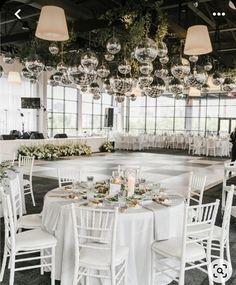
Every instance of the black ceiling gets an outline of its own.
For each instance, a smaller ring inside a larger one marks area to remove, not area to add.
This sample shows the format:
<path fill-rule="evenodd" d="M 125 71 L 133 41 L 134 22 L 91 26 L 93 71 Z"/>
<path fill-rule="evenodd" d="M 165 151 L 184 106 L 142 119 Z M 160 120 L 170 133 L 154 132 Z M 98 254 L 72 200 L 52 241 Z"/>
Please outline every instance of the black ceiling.
<path fill-rule="evenodd" d="M 41 7 L 45 5 L 52 4 L 59 6 L 65 9 L 66 16 L 70 27 L 73 25 L 78 33 L 90 31 L 94 29 L 106 27 L 107 23 L 98 18 L 108 10 L 119 7 L 123 5 L 138 5 L 139 0 L 65 0 L 67 1 L 59 0 L 55 1 L 45 0 L 10 0 L 2 1 L 0 24 L 1 40 L 2 50 L 12 47 L 19 47 L 30 39 L 34 34 Z M 206 24 L 210 32 L 214 52 L 218 57 L 222 57 L 227 66 L 232 66 L 235 60 L 236 54 L 236 11 L 228 7 L 229 0 L 210 0 L 188 1 L 162 0 L 160 8 L 167 14 L 170 32 L 175 33 L 178 37 L 183 38 L 188 27 L 195 24 Z M 14 14 L 19 9 L 21 9 L 20 14 L 22 18 L 21 21 L 16 18 Z M 214 12 L 224 12 L 226 16 L 213 16 Z M 25 30 L 21 28 L 25 25 L 29 25 L 30 30 Z"/>

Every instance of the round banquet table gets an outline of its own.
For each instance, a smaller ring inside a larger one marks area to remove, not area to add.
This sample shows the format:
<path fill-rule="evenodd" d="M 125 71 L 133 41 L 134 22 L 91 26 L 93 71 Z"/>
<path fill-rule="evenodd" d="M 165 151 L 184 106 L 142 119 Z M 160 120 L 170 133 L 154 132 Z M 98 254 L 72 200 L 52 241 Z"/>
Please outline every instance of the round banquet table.
<path fill-rule="evenodd" d="M 127 270 L 127 284 L 132 285 L 151 285 L 151 245 L 154 239 L 161 240 L 181 236 L 184 211 L 184 199 L 179 196 L 173 196 L 172 203 L 169 207 L 155 203 L 157 208 L 153 207 L 145 206 L 138 208 L 129 208 L 124 212 L 118 214 L 117 231 L 117 244 L 129 247 L 129 252 Z M 56 237 L 58 242 L 56 249 L 56 279 L 61 281 L 61 285 L 65 285 L 72 284 L 75 258 L 74 251 L 74 238 L 71 211 L 70 203 L 83 203 L 76 200 L 65 198 L 65 194 L 62 189 L 58 188 L 47 193 L 44 200 L 44 205 L 42 213 L 42 220 L 44 228 Z M 162 281 L 157 284 L 167 284 L 168 282 Z M 92 285 L 95 283 L 91 282 Z"/>

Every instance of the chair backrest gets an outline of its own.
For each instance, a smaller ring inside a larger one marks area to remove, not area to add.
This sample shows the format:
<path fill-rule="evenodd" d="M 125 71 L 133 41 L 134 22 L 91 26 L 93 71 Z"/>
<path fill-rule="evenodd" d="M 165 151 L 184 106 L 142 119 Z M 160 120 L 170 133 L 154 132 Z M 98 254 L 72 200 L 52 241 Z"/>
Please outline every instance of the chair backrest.
<path fill-rule="evenodd" d="M 214 226 L 219 205 L 219 200 L 215 200 L 217 201 L 213 203 L 191 206 L 187 205 L 185 210 L 184 225 L 183 235 L 182 248 L 182 264 L 185 263 L 185 259 L 186 247 L 188 244 L 195 243 L 202 243 L 202 241 L 205 241 L 207 245 L 207 251 L 209 254 L 211 249 L 212 235 Z M 189 219 L 193 212 L 194 212 L 193 218 Z"/>
<path fill-rule="evenodd" d="M 18 216 L 19 218 L 23 215 L 22 202 L 21 190 L 19 178 L 17 175 L 14 179 L 10 179 L 9 181 L 10 189 L 10 197 L 11 201 L 12 211 L 14 222 L 15 225 L 17 225 Z"/>
<path fill-rule="evenodd" d="M 79 260 L 79 252 L 80 248 L 84 248 L 99 249 L 104 249 L 111 250 L 111 261 L 113 264 L 115 255 L 116 236 L 117 220 L 118 208 L 112 209 L 99 209 L 86 207 L 82 207 L 73 203 L 71 206 L 72 210 L 73 227 L 74 231 L 75 242 L 76 260 Z"/>
<path fill-rule="evenodd" d="M 130 166 L 121 167 L 119 164 L 118 168 L 118 172 L 120 170 L 122 172 L 123 172 L 125 177 L 128 177 L 129 174 L 134 174 L 136 179 L 140 179 L 141 177 L 141 167 L 139 166 L 135 167 L 137 166 L 132 166 L 128 167 Z"/>
<path fill-rule="evenodd" d="M 76 169 L 61 168 L 57 170 L 58 176 L 58 181 L 59 187 L 62 187 L 64 185 L 79 181 L 81 180 L 81 171 L 77 169 Z"/>
<path fill-rule="evenodd" d="M 15 249 L 15 239 L 16 229 L 13 216 L 11 203 L 10 198 L 11 197 L 3 192 L 5 191 L 0 191 L 1 195 L 3 211 L 4 215 L 5 234 L 5 245 L 7 241 L 10 242 L 11 246 L 11 250 L 14 251 Z"/>
<path fill-rule="evenodd" d="M 192 172 L 191 171 L 190 176 L 188 190 L 187 204 L 190 205 L 191 201 L 193 201 L 200 205 L 202 204 L 203 195 L 205 187 L 207 177 L 205 176 L 197 175 Z"/>
<path fill-rule="evenodd" d="M 31 175 L 33 170 L 34 162 L 34 158 L 35 160 L 34 156 L 30 157 L 32 156 L 25 156 L 19 155 L 18 161 L 18 165 L 21 169 L 22 167 L 26 173 Z"/>
<path fill-rule="evenodd" d="M 234 193 L 235 186 L 233 185 L 232 184 L 229 191 L 227 191 L 227 196 L 224 211 L 223 221 L 222 224 L 221 241 L 221 246 L 225 245 L 226 242 L 229 236 L 230 223 L 232 206 Z"/>

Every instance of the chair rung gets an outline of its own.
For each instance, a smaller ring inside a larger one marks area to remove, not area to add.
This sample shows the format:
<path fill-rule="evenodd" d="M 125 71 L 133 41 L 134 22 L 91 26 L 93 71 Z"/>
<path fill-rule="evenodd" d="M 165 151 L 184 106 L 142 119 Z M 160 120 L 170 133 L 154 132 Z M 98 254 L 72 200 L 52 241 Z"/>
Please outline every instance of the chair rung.
<path fill-rule="evenodd" d="M 43 259 L 52 258 L 52 255 L 47 255 L 49 256 L 39 256 L 30 258 L 16 259 L 15 262 L 21 262 L 33 260 L 39 260 Z"/>
<path fill-rule="evenodd" d="M 20 271 L 34 269 L 39 268 L 52 266 L 52 263 L 46 263 L 48 264 L 37 265 L 24 267 L 20 267 L 15 269 L 14 271 Z"/>

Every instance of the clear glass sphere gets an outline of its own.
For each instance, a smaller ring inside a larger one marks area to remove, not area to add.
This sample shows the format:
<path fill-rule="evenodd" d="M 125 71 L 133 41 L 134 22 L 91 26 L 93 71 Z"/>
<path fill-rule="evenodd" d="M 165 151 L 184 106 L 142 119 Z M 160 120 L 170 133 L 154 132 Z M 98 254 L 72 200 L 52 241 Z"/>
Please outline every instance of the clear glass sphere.
<path fill-rule="evenodd" d="M 184 88 L 183 84 L 181 82 L 179 79 L 173 78 L 175 79 L 172 79 L 169 83 L 169 88 L 170 92 L 174 94 L 174 95 L 179 94 L 181 94 L 183 92 Z"/>
<path fill-rule="evenodd" d="M 98 67 L 97 71 L 97 75 L 101 78 L 107 78 L 105 77 L 109 76 L 110 72 L 109 67 L 107 65 L 103 64 L 102 65 Z"/>
<path fill-rule="evenodd" d="M 54 80 L 53 75 L 51 75 L 48 81 L 48 84 L 52 86 L 53 87 L 55 87 L 59 85 L 59 82 Z"/>
<path fill-rule="evenodd" d="M 161 58 L 166 56 L 168 52 L 168 49 L 166 45 L 163 41 L 161 41 L 157 43 L 157 55 Z"/>
<path fill-rule="evenodd" d="M 235 83 L 231 78 L 227 77 L 224 81 L 222 87 L 225 92 L 230 92 L 234 90 L 235 88 L 236 90 L 236 85 Z"/>
<path fill-rule="evenodd" d="M 7 54 L 6 52 L 3 56 L 3 62 L 7 64 L 13 64 L 14 63 L 14 59 L 13 55 L 9 52 Z"/>
<path fill-rule="evenodd" d="M 155 70 L 154 75 L 157 77 L 162 78 L 166 78 L 168 76 L 169 72 L 169 70 L 167 68 L 163 68 L 159 70 Z"/>
<path fill-rule="evenodd" d="M 211 62 L 207 62 L 204 66 L 204 70 L 207 72 L 209 72 L 213 67 L 212 63 Z"/>
<path fill-rule="evenodd" d="M 138 79 L 138 83 L 140 88 L 142 89 L 151 85 L 154 79 L 152 76 L 148 75 L 149 76 L 140 76 Z"/>
<path fill-rule="evenodd" d="M 108 53 L 104 55 L 105 60 L 109 62 L 113 60 L 115 59 L 113 58 L 115 58 L 113 54 L 110 54 Z"/>
<path fill-rule="evenodd" d="M 42 61 L 41 61 L 37 55 L 29 57 L 25 61 L 25 66 L 29 72 L 36 74 L 40 74 L 44 69 L 44 65 Z"/>
<path fill-rule="evenodd" d="M 190 60 L 193 64 L 194 63 L 198 61 L 198 56 L 196 55 L 191 55 L 193 56 L 189 56 L 189 62 Z"/>
<path fill-rule="evenodd" d="M 160 57 L 159 60 L 161 64 L 167 64 L 169 61 L 169 57 L 167 56 L 163 56 L 165 57 Z"/>
<path fill-rule="evenodd" d="M 84 69 L 86 69 L 86 71 L 90 71 L 96 69 L 96 68 L 98 65 L 98 59 L 95 53 L 91 51 L 86 51 L 88 52 L 83 53 L 81 57 L 81 64 Z"/>
<path fill-rule="evenodd" d="M 212 81 L 214 85 L 219 86 L 223 84 L 224 80 L 225 79 L 221 76 L 222 75 L 217 72 L 215 72 L 212 77 Z"/>
<path fill-rule="evenodd" d="M 58 63 L 57 67 L 57 71 L 61 72 L 65 73 L 63 72 L 67 72 L 68 66 L 63 62 L 59 62 L 61 63 Z"/>
<path fill-rule="evenodd" d="M 189 65 L 180 65 L 176 64 L 178 65 L 173 65 L 171 68 L 171 73 L 174 77 L 178 79 L 182 79 L 189 74 L 191 70 Z"/>
<path fill-rule="evenodd" d="M 53 55 L 55 55 L 59 53 L 59 48 L 57 43 L 54 42 L 50 44 L 49 49 L 50 53 Z"/>
<path fill-rule="evenodd" d="M 153 72 L 153 64 L 151 63 L 145 63 L 143 64 L 139 67 L 140 73 L 144 75 L 148 75 L 151 74 L 152 70 Z"/>
<path fill-rule="evenodd" d="M 119 63 L 118 68 L 118 70 L 121 74 L 126 75 L 130 73 L 131 71 L 131 66 L 128 62 L 127 60 L 123 60 L 123 61 Z"/>
<path fill-rule="evenodd" d="M 106 47 L 107 51 L 111 54 L 114 55 L 118 53 L 119 53 L 119 52 L 121 49 L 121 45 L 119 40 L 115 37 L 111 37 L 107 42 Z"/>
<path fill-rule="evenodd" d="M 149 38 L 146 38 L 144 42 L 137 46 L 134 51 L 134 55 L 137 60 L 141 63 L 150 63 L 155 60 L 158 54 L 158 49 L 157 45 L 155 41 Z"/>

